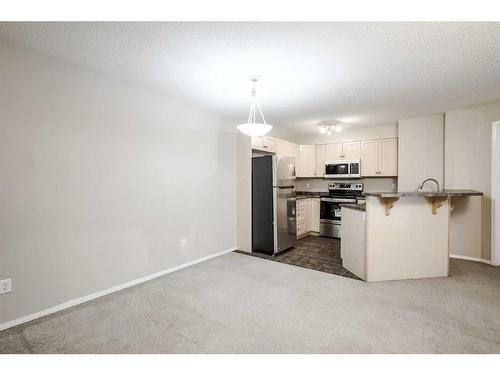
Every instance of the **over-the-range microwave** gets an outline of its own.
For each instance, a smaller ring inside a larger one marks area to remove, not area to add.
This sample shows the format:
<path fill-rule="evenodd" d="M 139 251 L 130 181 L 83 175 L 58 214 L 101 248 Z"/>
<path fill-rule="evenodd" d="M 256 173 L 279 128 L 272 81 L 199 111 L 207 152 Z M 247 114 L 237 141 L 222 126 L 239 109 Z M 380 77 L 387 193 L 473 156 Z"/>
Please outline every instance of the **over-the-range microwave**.
<path fill-rule="evenodd" d="M 360 162 L 359 158 L 354 160 L 347 160 L 325 161 L 325 178 L 360 178 Z"/>

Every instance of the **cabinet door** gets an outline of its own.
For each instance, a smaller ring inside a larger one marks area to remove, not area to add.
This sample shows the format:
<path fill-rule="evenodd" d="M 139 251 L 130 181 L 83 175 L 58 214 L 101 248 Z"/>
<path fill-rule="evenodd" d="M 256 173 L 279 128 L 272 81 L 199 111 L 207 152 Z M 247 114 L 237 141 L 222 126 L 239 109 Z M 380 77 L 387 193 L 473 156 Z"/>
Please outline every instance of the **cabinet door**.
<path fill-rule="evenodd" d="M 361 141 L 361 176 L 379 176 L 379 140 L 370 140 L 366 141 Z"/>
<path fill-rule="evenodd" d="M 313 174 L 317 177 L 324 177 L 325 171 L 325 145 L 316 145 L 316 153 L 315 174 Z"/>
<path fill-rule="evenodd" d="M 314 173 L 315 169 L 315 145 L 299 145 L 299 162 L 298 167 L 299 165 L 297 176 L 300 177 L 315 177 Z"/>
<path fill-rule="evenodd" d="M 378 142 L 380 142 L 380 171 L 379 175 L 384 176 L 397 176 L 397 138 L 390 138 L 388 139 L 382 139 Z"/>
<path fill-rule="evenodd" d="M 325 159 L 326 161 L 330 161 L 341 160 L 342 158 L 342 143 L 336 143 L 334 144 L 327 144 L 325 148 Z"/>
<path fill-rule="evenodd" d="M 252 149 L 258 150 L 262 150 L 263 148 L 263 137 L 260 137 L 254 136 L 252 137 L 251 138 L 251 145 Z"/>
<path fill-rule="evenodd" d="M 271 152 L 276 152 L 276 143 L 273 139 L 266 137 L 262 137 L 262 147 L 264 151 Z"/>
<path fill-rule="evenodd" d="M 297 236 L 300 236 L 306 233 L 305 222 L 305 200 L 300 200 L 296 201 L 296 210 L 297 214 L 296 218 L 297 226 L 296 230 L 297 232 Z"/>
<path fill-rule="evenodd" d="M 251 143 L 252 149 L 257 150 L 269 152 L 276 152 L 276 141 L 270 138 L 266 137 L 258 136 L 260 137 L 251 137 Z"/>
<path fill-rule="evenodd" d="M 361 142 L 357 141 L 359 142 L 353 142 L 343 143 L 342 148 L 342 158 L 346 160 L 360 159 L 361 155 Z"/>
<path fill-rule="evenodd" d="M 306 233 L 311 231 L 311 208 L 312 210 L 311 203 L 312 199 L 306 199 L 304 200 L 305 210 L 305 231 Z"/>
<path fill-rule="evenodd" d="M 311 218 L 310 231 L 317 232 L 321 231 L 320 230 L 320 199 L 318 198 L 312 198 L 311 201 Z"/>

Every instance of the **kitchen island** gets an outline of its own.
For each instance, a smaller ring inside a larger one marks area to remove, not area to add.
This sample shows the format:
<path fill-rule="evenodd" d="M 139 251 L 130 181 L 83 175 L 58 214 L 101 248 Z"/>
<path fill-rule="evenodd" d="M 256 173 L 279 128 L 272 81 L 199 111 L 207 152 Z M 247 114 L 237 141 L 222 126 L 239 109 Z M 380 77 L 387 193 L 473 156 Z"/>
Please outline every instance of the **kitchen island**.
<path fill-rule="evenodd" d="M 481 196 L 482 192 L 471 190 L 441 190 L 436 192 L 426 191 L 400 192 L 366 192 L 366 206 L 358 205 L 342 205 L 342 232 L 341 255 L 344 267 L 366 281 L 394 280 L 439 277 L 448 276 L 449 246 L 449 220 L 452 209 L 452 199 L 459 199 L 470 196 Z"/>

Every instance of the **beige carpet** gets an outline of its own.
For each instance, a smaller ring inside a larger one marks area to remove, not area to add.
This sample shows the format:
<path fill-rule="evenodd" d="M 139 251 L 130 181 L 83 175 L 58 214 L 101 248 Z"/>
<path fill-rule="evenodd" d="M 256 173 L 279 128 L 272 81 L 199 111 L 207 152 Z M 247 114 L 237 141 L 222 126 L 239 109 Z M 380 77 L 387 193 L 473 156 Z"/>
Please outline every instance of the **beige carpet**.
<path fill-rule="evenodd" d="M 450 278 L 372 283 L 364 282 L 239 254 L 231 253 L 129 289 L 107 296 L 0 333 L 0 353 L 7 353 L 500 353 L 500 268 L 468 261 L 452 260 Z"/>

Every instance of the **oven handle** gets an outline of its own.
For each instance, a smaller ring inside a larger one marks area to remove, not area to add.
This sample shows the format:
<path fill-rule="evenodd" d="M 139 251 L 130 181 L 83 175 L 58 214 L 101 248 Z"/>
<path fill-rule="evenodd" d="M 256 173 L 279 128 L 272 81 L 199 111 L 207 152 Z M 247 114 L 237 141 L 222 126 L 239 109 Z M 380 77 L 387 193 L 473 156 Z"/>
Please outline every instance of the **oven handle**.
<path fill-rule="evenodd" d="M 338 203 L 355 203 L 356 201 L 356 199 L 348 198 L 321 198 L 321 201 L 327 202 Z"/>

